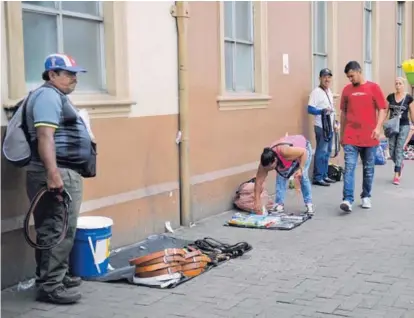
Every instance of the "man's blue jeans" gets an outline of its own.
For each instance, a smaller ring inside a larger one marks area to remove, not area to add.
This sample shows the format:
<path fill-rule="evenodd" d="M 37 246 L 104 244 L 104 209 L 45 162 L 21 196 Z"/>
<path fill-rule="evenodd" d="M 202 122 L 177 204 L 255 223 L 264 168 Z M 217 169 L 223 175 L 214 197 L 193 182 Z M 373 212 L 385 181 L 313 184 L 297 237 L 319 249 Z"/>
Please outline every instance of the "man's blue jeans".
<path fill-rule="evenodd" d="M 328 177 L 328 171 L 329 159 L 331 155 L 332 149 L 332 137 L 329 141 L 325 141 L 323 134 L 323 128 L 316 126 L 314 126 L 316 141 L 316 146 L 314 163 L 314 167 L 313 180 L 316 181 L 322 181 Z"/>
<path fill-rule="evenodd" d="M 312 160 L 312 148 L 310 142 L 307 142 L 306 148 L 307 154 L 307 159 L 303 171 L 301 181 L 301 190 L 303 198 L 305 204 L 312 203 L 311 183 L 308 175 L 308 171 Z M 275 203 L 277 204 L 284 205 L 286 193 L 287 189 L 288 179 L 284 178 L 277 173 L 276 180 L 276 188 Z"/>
<path fill-rule="evenodd" d="M 361 198 L 367 198 L 371 197 L 372 186 L 374 175 L 375 161 L 376 147 L 359 147 L 351 145 L 343 145 L 345 163 L 344 176 L 343 195 L 343 199 L 353 204 L 354 200 L 355 176 L 355 170 L 357 165 L 358 159 L 358 155 L 360 155 L 362 161 L 363 167 L 363 180 Z"/>

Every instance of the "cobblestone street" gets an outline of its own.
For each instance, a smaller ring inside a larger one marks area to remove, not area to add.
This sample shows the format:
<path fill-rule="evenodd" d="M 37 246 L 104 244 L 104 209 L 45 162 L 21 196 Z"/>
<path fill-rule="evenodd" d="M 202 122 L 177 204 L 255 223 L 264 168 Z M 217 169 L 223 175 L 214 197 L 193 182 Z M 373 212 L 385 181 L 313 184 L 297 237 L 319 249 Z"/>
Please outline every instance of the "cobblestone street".
<path fill-rule="evenodd" d="M 209 236 L 230 243 L 248 241 L 254 249 L 242 257 L 228 262 L 174 289 L 160 290 L 124 284 L 96 283 L 84 282 L 81 288 L 84 297 L 79 304 L 72 306 L 56 306 L 34 302 L 34 290 L 16 292 L 12 289 L 2 291 L 2 318 L 21 317 L 57 317 L 61 318 L 78 317 L 117 317 L 195 317 L 272 317 L 283 318 L 330 317 L 409 318 L 414 317 L 414 204 L 414 162 L 407 162 L 402 183 L 398 188 L 391 184 L 392 166 L 390 162 L 385 166 L 377 167 L 373 196 L 373 209 L 362 210 L 357 199 L 353 214 L 343 216 L 339 211 L 342 189 L 342 182 L 327 188 L 313 188 L 316 213 L 314 218 L 293 231 L 277 231 L 230 228 L 221 225 L 231 216 L 230 212 L 199 222 L 195 227 L 176 230 L 174 235 L 183 238 L 197 239 Z M 302 204 L 292 190 L 286 206 L 292 210 L 302 208 Z M 356 195 L 358 199 L 361 186 L 361 169 L 357 172 Z"/>

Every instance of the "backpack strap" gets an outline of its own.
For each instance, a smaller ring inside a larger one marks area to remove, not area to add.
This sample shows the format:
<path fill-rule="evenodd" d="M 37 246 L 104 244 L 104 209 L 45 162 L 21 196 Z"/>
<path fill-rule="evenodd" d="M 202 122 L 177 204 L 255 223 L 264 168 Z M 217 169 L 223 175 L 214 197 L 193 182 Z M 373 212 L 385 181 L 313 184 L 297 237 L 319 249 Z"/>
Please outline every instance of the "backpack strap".
<path fill-rule="evenodd" d="M 30 91 L 29 93 L 23 101 L 20 107 L 22 107 L 22 112 L 21 117 L 22 115 L 21 126 L 23 132 L 24 132 L 27 141 L 30 145 L 30 137 L 28 129 L 27 120 L 26 113 L 27 115 L 27 106 L 29 98 L 32 95 L 33 91 Z"/>

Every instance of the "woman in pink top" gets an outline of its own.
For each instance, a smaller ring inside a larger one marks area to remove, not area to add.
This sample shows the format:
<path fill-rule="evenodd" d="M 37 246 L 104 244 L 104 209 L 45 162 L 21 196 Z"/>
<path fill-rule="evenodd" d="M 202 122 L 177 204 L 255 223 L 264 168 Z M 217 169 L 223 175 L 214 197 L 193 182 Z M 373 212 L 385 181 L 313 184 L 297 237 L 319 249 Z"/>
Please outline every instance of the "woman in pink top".
<path fill-rule="evenodd" d="M 260 161 L 256 177 L 255 188 L 255 213 L 260 214 L 262 213 L 260 194 L 262 192 L 263 186 L 269 172 L 273 170 L 277 171 L 275 206 L 273 210 L 277 212 L 283 212 L 288 180 L 292 176 L 300 181 L 304 201 L 307 213 L 313 214 L 314 210 L 312 202 L 311 183 L 308 175 L 308 171 L 312 160 L 312 148 L 310 143 L 303 135 L 295 135 L 291 136 L 287 136 L 275 142 L 269 147 L 264 148 Z"/>

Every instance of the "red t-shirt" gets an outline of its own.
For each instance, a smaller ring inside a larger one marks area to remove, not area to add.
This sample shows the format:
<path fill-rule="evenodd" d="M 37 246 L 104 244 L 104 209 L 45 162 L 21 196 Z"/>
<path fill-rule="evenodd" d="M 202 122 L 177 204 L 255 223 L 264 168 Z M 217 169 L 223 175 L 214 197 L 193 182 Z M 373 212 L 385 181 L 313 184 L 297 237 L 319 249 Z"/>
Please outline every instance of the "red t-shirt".
<path fill-rule="evenodd" d="M 345 112 L 346 119 L 345 123 L 343 139 L 343 144 L 346 144 L 363 147 L 371 147 L 379 145 L 379 141 L 370 137 L 377 124 L 377 110 L 387 108 L 387 103 L 380 87 L 375 83 L 368 81 L 366 83 L 358 86 L 354 86 L 350 84 L 345 87 L 342 92 L 340 109 Z"/>

